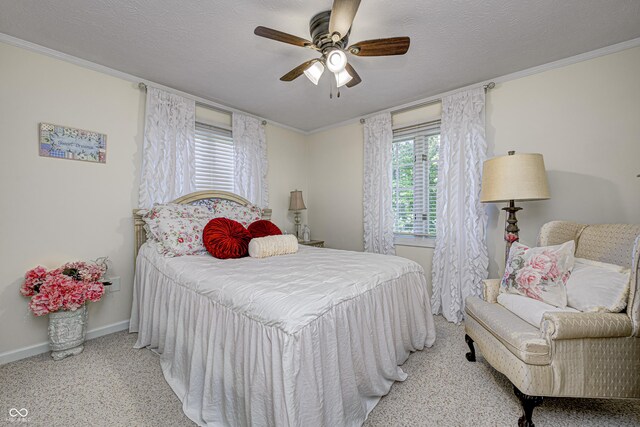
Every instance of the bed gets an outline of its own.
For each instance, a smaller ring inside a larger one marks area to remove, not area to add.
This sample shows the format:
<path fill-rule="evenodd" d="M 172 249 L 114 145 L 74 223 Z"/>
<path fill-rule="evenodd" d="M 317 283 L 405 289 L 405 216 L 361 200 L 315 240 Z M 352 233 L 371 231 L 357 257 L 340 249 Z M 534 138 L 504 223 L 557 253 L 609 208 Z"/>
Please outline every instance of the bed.
<path fill-rule="evenodd" d="M 137 258 L 130 331 L 139 333 L 135 348 L 147 347 L 158 353 L 165 378 L 181 401 L 186 415 L 199 425 L 226 426 L 360 426 L 383 395 L 388 393 L 394 381 L 404 381 L 407 376 L 399 367 L 412 352 L 432 345 L 436 338 L 423 269 L 414 262 L 398 257 L 302 246 L 297 253 L 261 259 L 251 258 L 220 260 L 205 254 L 169 258 L 159 254 L 153 241 L 145 242 L 144 223 L 136 212 L 135 219 Z M 245 207 L 249 203 L 237 195 L 223 192 L 199 192 L 179 199 L 174 203 L 187 204 L 209 199 L 225 199 Z M 271 211 L 263 210 L 263 218 L 268 219 Z"/>

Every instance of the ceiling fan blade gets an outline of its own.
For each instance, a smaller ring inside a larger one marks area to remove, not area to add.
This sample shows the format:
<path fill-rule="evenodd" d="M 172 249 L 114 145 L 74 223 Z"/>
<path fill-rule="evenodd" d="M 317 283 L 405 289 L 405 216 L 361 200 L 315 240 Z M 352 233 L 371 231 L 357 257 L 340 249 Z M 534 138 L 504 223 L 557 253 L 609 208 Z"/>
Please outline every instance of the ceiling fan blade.
<path fill-rule="evenodd" d="M 401 55 L 405 54 L 408 50 L 410 45 L 410 37 L 393 37 L 395 38 L 377 39 L 359 42 L 349 47 L 348 51 L 353 54 L 359 56 L 378 56 Z"/>
<path fill-rule="evenodd" d="M 362 81 L 360 77 L 353 67 L 352 68 L 351 64 L 347 63 L 346 65 L 346 69 L 349 74 L 353 78 L 345 85 L 349 88 L 350 88 L 357 85 L 358 84 Z"/>
<path fill-rule="evenodd" d="M 360 3 L 360 0 L 334 0 L 331 12 L 329 27 L 329 32 L 331 35 L 338 33 L 339 37 L 336 41 L 341 40 L 349 31 L 351 27 Z"/>
<path fill-rule="evenodd" d="M 263 37 L 281 42 L 286 43 L 297 46 L 304 47 L 313 47 L 313 43 L 305 39 L 286 33 L 266 27 L 259 26 L 254 29 L 254 34 Z"/>
<path fill-rule="evenodd" d="M 304 71 L 314 63 L 318 61 L 318 59 L 312 59 L 298 66 L 287 73 L 280 78 L 281 81 L 291 81 L 295 79 L 304 73 Z"/>

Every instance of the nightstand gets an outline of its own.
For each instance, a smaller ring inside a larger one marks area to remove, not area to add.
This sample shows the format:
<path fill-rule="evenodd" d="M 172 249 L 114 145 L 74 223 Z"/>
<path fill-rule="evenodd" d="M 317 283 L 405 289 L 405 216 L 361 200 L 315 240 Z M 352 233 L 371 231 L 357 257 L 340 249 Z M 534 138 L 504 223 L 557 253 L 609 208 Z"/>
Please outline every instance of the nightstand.
<path fill-rule="evenodd" d="M 310 246 L 323 248 L 324 246 L 324 241 L 320 240 L 311 240 L 307 242 L 301 241 L 299 241 L 299 244 Z"/>

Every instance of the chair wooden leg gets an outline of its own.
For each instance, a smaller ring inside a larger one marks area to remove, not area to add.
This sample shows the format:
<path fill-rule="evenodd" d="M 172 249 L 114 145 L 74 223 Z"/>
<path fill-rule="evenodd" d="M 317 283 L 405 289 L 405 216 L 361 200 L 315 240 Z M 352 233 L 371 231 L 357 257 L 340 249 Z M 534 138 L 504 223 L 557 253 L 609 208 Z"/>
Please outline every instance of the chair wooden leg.
<path fill-rule="evenodd" d="M 475 362 L 476 360 L 474 345 L 473 344 L 474 342 L 472 338 L 466 334 L 465 335 L 465 341 L 469 347 L 471 352 L 467 352 L 465 356 L 467 360 L 471 362 Z"/>
<path fill-rule="evenodd" d="M 523 409 L 523 416 L 520 417 L 518 421 L 518 427 L 536 427 L 532 421 L 532 415 L 534 408 L 540 405 L 543 401 L 543 397 L 539 396 L 533 396 L 527 395 L 523 393 L 514 385 L 514 392 L 520 401 Z"/>

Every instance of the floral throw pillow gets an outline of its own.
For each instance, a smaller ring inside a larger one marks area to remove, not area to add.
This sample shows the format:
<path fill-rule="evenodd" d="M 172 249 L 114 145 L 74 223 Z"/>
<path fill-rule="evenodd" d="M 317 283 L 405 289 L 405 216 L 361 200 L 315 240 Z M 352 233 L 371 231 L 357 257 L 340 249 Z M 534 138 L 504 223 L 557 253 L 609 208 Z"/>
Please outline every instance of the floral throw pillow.
<path fill-rule="evenodd" d="M 204 228 L 209 219 L 191 218 L 172 218 L 170 219 L 165 219 L 159 223 L 156 231 L 159 244 L 157 247 L 159 252 L 165 256 L 172 257 L 197 254 L 205 252 L 205 248 L 202 237 Z"/>
<path fill-rule="evenodd" d="M 202 207 L 189 205 L 171 204 L 156 204 L 151 208 L 141 213 L 145 226 L 144 228 L 147 233 L 147 238 L 161 241 L 160 232 L 159 228 L 164 221 L 173 220 L 195 218 L 204 220 L 209 219 L 213 216 L 209 210 Z"/>
<path fill-rule="evenodd" d="M 575 241 L 570 241 L 560 245 L 554 246 L 530 248 L 517 242 L 512 245 L 504 275 L 501 282 L 501 292 L 521 295 L 538 300 L 557 307 L 563 308 L 567 307 L 567 296 L 566 285 L 574 265 Z"/>
<path fill-rule="evenodd" d="M 246 228 L 252 223 L 262 218 L 262 211 L 259 207 L 251 205 L 243 206 L 233 201 L 222 199 L 206 199 L 194 203 L 194 205 L 207 209 L 213 212 L 215 217 L 220 217 L 230 219 L 239 222 Z"/>

